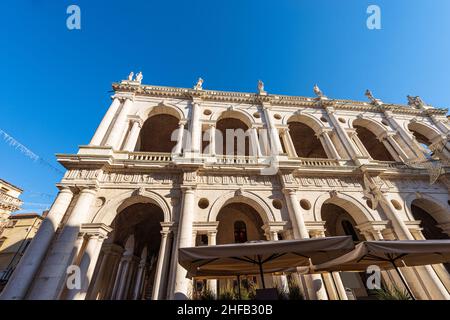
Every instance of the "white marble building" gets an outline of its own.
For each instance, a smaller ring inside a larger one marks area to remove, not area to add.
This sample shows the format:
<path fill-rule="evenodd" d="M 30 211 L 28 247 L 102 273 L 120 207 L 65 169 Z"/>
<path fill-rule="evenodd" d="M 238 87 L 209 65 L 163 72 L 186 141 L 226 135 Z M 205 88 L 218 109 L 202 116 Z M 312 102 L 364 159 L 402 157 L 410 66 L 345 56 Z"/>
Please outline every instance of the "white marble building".
<path fill-rule="evenodd" d="M 316 85 L 313 98 L 267 94 L 261 81 L 256 93 L 227 92 L 203 89 L 201 78 L 194 89 L 141 85 L 142 74 L 113 85 L 112 103 L 89 144 L 80 147 L 77 154 L 57 154 L 58 161 L 68 170 L 58 186 L 60 191 L 48 215 L 1 296 L 2 299 L 181 299 L 192 294 L 192 281 L 185 278 L 186 272 L 177 262 L 177 248 L 198 245 L 209 245 L 267 239 L 276 240 L 352 234 L 355 240 L 445 238 L 450 236 L 449 181 L 444 167 L 437 181 L 430 185 L 430 171 L 409 165 L 432 150 L 445 162 L 449 155 L 447 110 L 430 107 L 417 97 L 409 97 L 409 105 L 387 104 L 367 93 L 369 102 L 353 101 L 327 98 Z M 354 272 L 298 277 L 306 299 L 348 299 L 348 292 L 359 298 L 368 296 L 362 276 Z M 404 275 L 417 299 L 450 299 L 450 277 L 444 265 L 403 268 Z M 224 152 L 230 146 L 220 141 L 218 132 L 226 133 L 226 129 L 242 129 L 246 134 L 245 141 L 230 148 L 232 154 Z M 73 266 L 80 267 L 81 287 L 73 289 L 67 287 L 68 278 L 73 275 Z M 383 271 L 383 282 L 401 283 L 395 273 Z M 268 283 L 285 285 L 285 277 L 267 275 Z M 217 280 L 209 280 L 207 285 L 212 291 L 222 290 Z"/>

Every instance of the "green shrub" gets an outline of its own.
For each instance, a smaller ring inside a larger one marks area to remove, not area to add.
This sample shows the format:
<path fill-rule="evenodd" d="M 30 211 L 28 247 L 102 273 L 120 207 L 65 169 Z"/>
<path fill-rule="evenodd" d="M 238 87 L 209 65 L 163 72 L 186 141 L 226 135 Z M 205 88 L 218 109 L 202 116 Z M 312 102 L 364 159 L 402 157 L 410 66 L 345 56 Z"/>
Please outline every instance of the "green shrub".
<path fill-rule="evenodd" d="M 289 280 L 289 292 L 288 294 L 289 300 L 304 300 L 304 298 L 299 286 L 295 281 L 291 280 L 290 282 Z"/>
<path fill-rule="evenodd" d="M 397 285 L 393 284 L 392 286 L 388 286 L 387 288 L 375 290 L 376 297 L 380 300 L 411 300 L 413 299 L 407 290 L 399 288 Z"/>

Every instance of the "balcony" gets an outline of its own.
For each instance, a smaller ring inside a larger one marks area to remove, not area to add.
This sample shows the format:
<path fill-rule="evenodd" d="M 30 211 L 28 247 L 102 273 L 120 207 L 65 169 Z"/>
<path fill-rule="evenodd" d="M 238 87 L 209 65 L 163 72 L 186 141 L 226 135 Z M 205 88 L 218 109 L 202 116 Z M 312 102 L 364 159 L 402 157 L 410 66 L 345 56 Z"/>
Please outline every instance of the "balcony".
<path fill-rule="evenodd" d="M 172 161 L 172 155 L 169 153 L 163 153 L 143 152 L 132 152 L 128 153 L 128 160 L 141 161 L 152 162 L 156 162 L 167 163 Z"/>

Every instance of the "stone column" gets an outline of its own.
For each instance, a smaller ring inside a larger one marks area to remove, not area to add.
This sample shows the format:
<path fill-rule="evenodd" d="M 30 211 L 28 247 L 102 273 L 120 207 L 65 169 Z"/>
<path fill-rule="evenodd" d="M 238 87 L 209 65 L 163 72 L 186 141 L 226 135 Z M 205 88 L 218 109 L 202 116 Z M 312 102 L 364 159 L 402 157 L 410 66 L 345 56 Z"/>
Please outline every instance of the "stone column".
<path fill-rule="evenodd" d="M 147 264 L 146 262 L 146 258 L 148 257 L 143 257 L 145 258 L 141 259 L 138 266 L 137 275 L 133 292 L 133 297 L 132 295 L 133 300 L 137 300 L 139 299 L 142 292 L 143 282 L 145 278 L 145 269 Z"/>
<path fill-rule="evenodd" d="M 301 209 L 300 204 L 297 197 L 296 190 L 287 188 L 284 188 L 283 191 L 285 195 L 289 214 L 293 228 L 294 235 L 296 239 L 305 239 L 309 238 L 309 233 L 306 227 L 305 223 Z M 314 274 L 316 275 L 303 276 L 307 283 L 307 287 L 312 290 L 308 293 L 311 299 L 316 298 L 320 300 L 327 300 L 327 296 L 326 291 L 323 286 L 318 290 L 313 293 L 314 283 L 319 281 L 323 284 L 323 281 L 320 275 Z"/>
<path fill-rule="evenodd" d="M 174 154 L 177 155 L 181 155 L 183 151 L 182 151 L 184 140 L 183 142 L 183 137 L 185 128 L 185 124 L 186 122 L 181 120 L 179 123 L 177 135 L 177 143 L 174 149 Z"/>
<path fill-rule="evenodd" d="M 210 142 L 209 146 L 210 152 L 208 153 L 212 156 L 215 156 L 216 154 L 216 129 L 215 124 L 210 124 L 209 126 Z"/>
<path fill-rule="evenodd" d="M 321 139 L 324 146 L 328 151 L 328 153 L 332 159 L 341 160 L 341 158 L 334 145 L 329 135 L 329 130 L 322 130 L 319 134 L 319 136 Z"/>
<path fill-rule="evenodd" d="M 178 248 L 189 247 L 193 246 L 192 240 L 195 202 L 195 186 L 182 186 L 183 196 L 183 201 L 180 219 L 180 223 L 178 227 L 179 232 L 178 243 Z M 175 293 L 174 298 L 177 300 L 184 300 L 188 296 L 190 287 L 190 280 L 186 278 L 187 271 L 179 264 L 177 264 L 175 283 Z"/>
<path fill-rule="evenodd" d="M 262 155 L 261 148 L 259 142 L 257 130 L 258 129 L 254 127 L 249 129 L 250 131 L 250 137 L 252 152 L 253 153 L 252 156 L 261 157 Z"/>
<path fill-rule="evenodd" d="M 213 294 L 216 298 L 217 296 L 217 280 L 215 279 L 210 279 L 212 280 L 208 280 L 207 284 L 208 288 Z M 208 245 L 216 245 L 216 239 L 217 231 L 209 231 L 208 234 Z"/>
<path fill-rule="evenodd" d="M 191 136 L 191 146 L 190 151 L 193 153 L 197 153 L 197 154 L 201 152 L 200 147 L 201 149 L 201 135 L 200 114 L 200 108 L 198 102 L 193 101 L 192 104 L 191 120 L 190 124 Z"/>
<path fill-rule="evenodd" d="M 383 109 L 386 118 L 391 126 L 395 129 L 397 133 L 399 133 L 405 142 L 405 143 L 416 156 L 421 156 L 421 151 L 418 150 L 410 134 L 398 123 L 393 114 L 392 111 L 384 110 Z"/>
<path fill-rule="evenodd" d="M 409 159 L 409 157 L 395 139 L 394 136 L 394 134 L 387 134 L 386 136 L 388 141 L 398 153 L 401 160 L 404 161 Z"/>
<path fill-rule="evenodd" d="M 163 226 L 161 233 L 161 242 L 158 259 L 157 258 L 157 263 L 153 288 L 152 296 L 152 300 L 157 300 L 163 298 L 163 285 L 165 285 L 165 272 L 164 272 L 167 268 L 169 262 L 170 250 L 170 246 L 168 243 L 168 239 L 171 231 L 169 226 Z"/>
<path fill-rule="evenodd" d="M 270 105 L 264 104 L 263 105 L 263 109 L 267 127 L 268 128 L 271 144 L 270 143 L 271 149 L 271 154 L 272 156 L 276 156 L 282 153 L 282 147 L 281 142 L 279 138 L 279 134 L 277 129 L 273 124 L 273 122 L 270 111 Z"/>
<path fill-rule="evenodd" d="M 401 159 L 398 152 L 400 150 L 396 150 L 392 147 L 395 146 L 391 144 L 387 137 L 387 133 L 383 133 L 383 135 L 377 137 L 379 142 L 381 142 L 385 147 L 391 156 L 395 161 L 401 161 L 404 159 Z"/>
<path fill-rule="evenodd" d="M 121 270 L 118 280 L 119 280 L 115 296 L 115 300 L 119 300 L 126 299 L 126 295 L 128 287 L 130 275 L 131 275 L 132 267 L 132 260 L 134 259 L 134 255 L 131 253 L 126 254 L 122 257 L 121 262 L 122 265 Z"/>
<path fill-rule="evenodd" d="M 333 272 L 331 273 L 327 272 L 321 274 L 325 285 L 327 289 L 327 293 L 331 301 L 332 300 L 348 300 L 344 285 L 343 284 L 339 272 Z M 312 230 L 310 232 L 313 238 L 317 238 L 326 237 L 325 232 L 324 226 L 324 222 L 320 227 L 320 229 Z"/>
<path fill-rule="evenodd" d="M 72 261 L 73 255 L 74 244 L 77 240 L 81 224 L 87 221 L 90 213 L 90 208 L 96 197 L 97 190 L 86 187 L 82 189 L 75 205 L 61 233 L 55 241 L 45 261 L 30 293 L 28 298 L 32 300 L 42 299 L 47 300 L 57 299 L 63 286 L 65 285 L 66 273 L 67 268 Z"/>
<path fill-rule="evenodd" d="M 396 210 L 390 200 L 386 195 L 382 193 L 383 201 L 381 201 L 381 205 L 385 213 L 388 218 L 392 223 L 394 227 L 394 231 L 397 235 L 400 240 L 415 240 L 405 222 L 397 215 Z M 425 272 L 421 275 L 430 279 L 429 283 L 435 287 L 433 294 L 435 294 L 436 298 L 450 300 L 450 295 L 430 265 L 424 266 Z"/>
<path fill-rule="evenodd" d="M 87 243 L 79 266 L 80 270 L 80 275 L 82 276 L 81 287 L 80 289 L 76 289 L 68 290 L 67 295 L 67 300 L 84 300 L 86 296 L 96 266 L 103 242 L 107 237 L 107 236 L 112 230 L 111 228 L 103 224 L 83 224 L 81 227 L 81 233 L 87 237 Z"/>
<path fill-rule="evenodd" d="M 281 136 L 283 140 L 284 144 L 286 148 L 287 153 L 289 157 L 296 157 L 298 156 L 296 152 L 295 147 L 289 133 L 289 128 L 282 128 L 281 131 Z"/>
<path fill-rule="evenodd" d="M 65 214 L 70 204 L 73 197 L 72 191 L 67 187 L 62 187 L 51 208 L 46 218 L 45 218 L 35 236 L 28 247 L 0 296 L 0 300 L 23 300 L 43 260 L 55 233 Z"/>
<path fill-rule="evenodd" d="M 113 97 L 113 101 L 106 113 L 104 117 L 96 131 L 90 143 L 91 146 L 100 146 L 106 134 L 108 129 L 112 122 L 120 106 L 120 99 L 117 97 Z"/>
<path fill-rule="evenodd" d="M 288 208 L 289 214 L 293 229 L 294 235 L 296 239 L 302 239 L 309 238 L 309 234 L 305 224 L 301 209 L 299 202 L 297 198 L 297 192 L 293 189 L 287 189 L 286 187 L 283 191 L 285 195 Z"/>
<path fill-rule="evenodd" d="M 106 141 L 106 145 L 114 148 L 112 149 L 119 149 L 121 146 L 121 138 L 123 137 L 125 129 L 127 123 L 126 120 L 130 112 L 131 108 L 133 104 L 133 100 L 129 97 L 127 97 L 124 102 L 122 108 L 119 113 Z"/>
<path fill-rule="evenodd" d="M 371 159 L 371 156 L 369 152 L 359 138 L 355 129 L 352 129 L 351 131 L 350 129 L 348 134 L 351 140 L 357 147 L 360 152 L 358 153 L 366 157 L 370 157 Z"/>
<path fill-rule="evenodd" d="M 284 275 L 276 276 L 275 275 L 276 278 L 274 280 L 279 283 L 281 288 L 286 292 L 289 292 L 289 288 L 288 281 L 286 275 L 282 274 Z M 269 228 L 269 236 L 270 240 L 275 241 L 279 241 L 278 232 L 274 230 L 270 230 L 270 225 Z"/>
<path fill-rule="evenodd" d="M 130 121 L 132 124 L 130 132 L 127 138 L 126 145 L 125 143 L 124 149 L 125 151 L 132 152 L 135 150 L 136 144 L 142 127 L 143 121 L 139 118 L 131 118 Z"/>
<path fill-rule="evenodd" d="M 333 107 L 326 107 L 325 109 L 330 119 L 332 124 L 336 129 L 338 133 L 339 138 L 340 138 L 352 159 L 354 160 L 360 156 L 360 154 L 354 145 L 352 141 L 344 128 L 337 118 L 335 114 L 335 111 Z"/>
<path fill-rule="evenodd" d="M 97 274 L 95 277 L 95 282 L 91 292 L 87 299 L 95 300 L 96 299 L 110 299 L 110 293 L 114 285 L 114 282 L 119 263 L 120 258 L 123 252 L 123 248 L 115 244 L 109 243 L 102 246 L 102 254 L 103 254 Z"/>

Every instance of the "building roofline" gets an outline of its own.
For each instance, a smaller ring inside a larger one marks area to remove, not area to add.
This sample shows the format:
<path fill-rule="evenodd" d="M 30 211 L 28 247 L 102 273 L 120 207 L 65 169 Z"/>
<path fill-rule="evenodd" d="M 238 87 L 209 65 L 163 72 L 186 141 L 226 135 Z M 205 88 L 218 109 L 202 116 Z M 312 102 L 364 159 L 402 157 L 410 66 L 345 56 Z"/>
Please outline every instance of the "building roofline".
<path fill-rule="evenodd" d="M 148 96 L 164 98 L 174 98 L 190 100 L 195 99 L 200 99 L 206 101 L 215 101 L 232 103 L 237 102 L 255 104 L 260 104 L 264 102 L 283 106 L 316 107 L 334 107 L 340 109 L 356 109 L 368 111 L 380 111 L 384 109 L 399 113 L 419 115 L 423 113 L 442 115 L 447 115 L 448 109 L 438 108 L 426 105 L 426 109 L 413 108 L 407 105 L 386 103 L 382 102 L 376 104 L 368 102 L 353 100 L 324 98 L 297 96 L 282 95 L 278 94 L 263 94 L 243 92 L 236 92 L 204 89 L 200 90 L 187 88 L 151 85 L 141 85 L 126 81 L 112 83 L 113 90 L 117 93 L 131 93 L 139 96 Z"/>
<path fill-rule="evenodd" d="M 1 182 L 7 185 L 13 189 L 17 190 L 15 191 L 23 192 L 23 189 L 20 188 L 14 185 L 9 182 L 6 181 L 2 179 L 0 179 L 0 183 Z"/>

